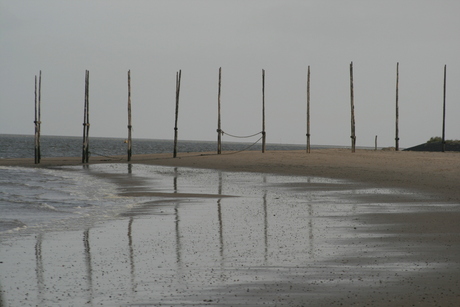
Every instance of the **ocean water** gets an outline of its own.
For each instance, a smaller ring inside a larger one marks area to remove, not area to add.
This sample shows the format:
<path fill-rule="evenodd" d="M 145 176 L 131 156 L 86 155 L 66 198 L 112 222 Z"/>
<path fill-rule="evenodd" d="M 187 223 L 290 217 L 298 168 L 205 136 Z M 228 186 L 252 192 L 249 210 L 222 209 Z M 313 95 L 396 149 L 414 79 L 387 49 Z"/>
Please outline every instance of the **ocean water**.
<path fill-rule="evenodd" d="M 95 165 L 66 166 L 43 168 L 0 166 L 0 240 L 18 236 L 24 236 L 44 232 L 69 231 L 90 228 L 98 222 L 114 219 L 147 203 L 165 200 L 177 193 L 216 195 L 227 194 L 231 196 L 249 196 L 260 193 L 259 188 L 266 185 L 261 176 L 241 173 L 225 173 L 209 170 L 130 164 L 97 164 Z M 342 181 L 329 179 L 296 177 L 296 181 L 307 181 L 314 187 L 320 182 L 326 181 L 330 184 L 337 184 Z M 217 175 L 227 178 L 226 193 L 222 193 L 222 187 L 216 183 L 223 179 L 215 180 Z M 271 181 L 282 182 L 290 178 L 272 176 Z"/>
<path fill-rule="evenodd" d="M 0 166 L 0 233 L 15 231 L 28 228 L 32 230 L 41 228 L 57 222 L 64 223 L 77 219 L 81 222 L 86 217 L 94 215 L 96 211 L 101 214 L 110 206 L 112 211 L 120 206 L 108 199 L 109 195 L 114 195 L 116 187 L 108 182 L 85 174 L 74 169 L 52 169 L 13 167 L 6 167 Z"/>
<path fill-rule="evenodd" d="M 63 168 L 40 168 L 6 167 L 0 166 L 0 233 L 11 232 L 15 230 L 33 229 L 51 225 L 57 227 L 55 223 L 67 223 L 67 229 L 77 220 L 74 224 L 90 222 L 89 216 L 101 218 L 114 215 L 117 210 L 122 210 L 131 205 L 124 199 L 116 199 L 117 186 L 104 178 L 99 178 L 89 171 L 89 167 Z M 80 137 L 41 136 L 41 158 L 48 157 L 81 156 L 82 141 Z M 14 135 L 0 135 L 0 159 L 15 158 L 34 158 L 34 136 Z M 90 138 L 90 152 L 92 156 L 102 156 L 125 155 L 128 147 L 121 138 Z M 173 151 L 173 142 L 168 140 L 133 139 L 133 154 L 164 153 Z M 216 150 L 216 142 L 194 141 L 178 141 L 178 152 L 204 152 Z M 247 149 L 252 143 L 223 143 L 223 150 L 236 151 Z M 279 150 L 302 149 L 302 145 L 268 145 L 266 150 Z M 260 144 L 256 144 L 247 150 L 260 150 Z M 91 166 L 92 172 L 97 166 Z"/>
<path fill-rule="evenodd" d="M 78 137 L 48 136 L 41 136 L 40 141 L 41 157 L 73 157 L 82 155 L 82 138 Z M 10 135 L 0 134 L 0 159 L 11 158 L 34 158 L 34 135 Z M 127 145 L 122 138 L 111 138 L 91 137 L 89 143 L 90 155 L 95 156 L 127 155 Z M 145 154 L 173 152 L 173 140 L 133 139 L 132 154 Z M 205 141 L 186 141 L 178 140 L 178 152 L 208 152 L 217 151 L 217 142 Z M 261 143 L 252 144 L 257 141 L 257 138 L 248 142 L 223 142 L 221 150 L 228 151 L 253 150 L 261 151 Z M 305 145 L 275 144 L 266 144 L 266 150 L 298 150 L 305 149 Z"/>

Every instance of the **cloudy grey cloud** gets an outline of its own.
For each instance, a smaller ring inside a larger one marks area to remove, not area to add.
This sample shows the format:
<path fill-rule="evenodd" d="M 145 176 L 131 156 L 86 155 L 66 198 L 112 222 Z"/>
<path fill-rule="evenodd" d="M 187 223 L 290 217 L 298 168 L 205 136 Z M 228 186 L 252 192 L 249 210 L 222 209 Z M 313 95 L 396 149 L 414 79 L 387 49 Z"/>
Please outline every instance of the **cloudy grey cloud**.
<path fill-rule="evenodd" d="M 127 137 L 127 71 L 131 69 L 134 137 L 168 139 L 173 138 L 176 71 L 182 70 L 179 138 L 193 140 L 216 140 L 218 68 L 222 66 L 222 129 L 234 134 L 251 134 L 261 130 L 261 70 L 266 69 L 266 90 L 267 142 L 305 143 L 306 119 L 306 69 L 311 65 L 312 144 L 348 145 L 350 137 L 349 63 L 354 62 L 355 105 L 357 145 L 373 146 L 374 138 L 378 134 L 380 146 L 394 145 L 394 118 L 396 63 L 400 62 L 400 145 L 407 147 L 426 141 L 430 136 L 441 135 L 443 66 L 447 63 L 448 75 L 447 108 L 447 138 L 459 139 L 460 89 L 460 42 L 458 38 L 460 1 L 134 1 L 24 1 L 0 0 L 0 133 L 33 134 L 34 77 L 42 69 L 42 135 L 80 135 L 83 113 L 84 91 L 84 70 L 90 70 L 91 136 Z"/>

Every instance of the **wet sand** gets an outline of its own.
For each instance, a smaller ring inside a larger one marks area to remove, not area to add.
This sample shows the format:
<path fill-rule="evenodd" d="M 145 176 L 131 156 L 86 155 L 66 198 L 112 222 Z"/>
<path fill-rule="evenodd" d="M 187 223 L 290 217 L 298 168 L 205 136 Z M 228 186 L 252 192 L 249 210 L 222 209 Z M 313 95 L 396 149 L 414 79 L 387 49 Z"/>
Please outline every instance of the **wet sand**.
<path fill-rule="evenodd" d="M 348 179 L 387 187 L 410 188 L 434 194 L 437 198 L 449 201 L 460 202 L 460 152 L 421 152 L 357 150 L 354 154 L 348 149 L 324 149 L 314 150 L 308 155 L 303 151 L 271 151 L 263 153 L 255 152 L 226 153 L 219 155 L 212 153 L 178 153 L 178 158 L 173 158 L 171 154 L 133 155 L 131 163 L 135 163 L 170 166 L 181 166 L 222 170 L 266 173 Z M 81 157 L 72 158 L 42 158 L 40 166 L 73 165 L 81 165 Z M 102 157 L 95 156 L 90 158 L 90 163 L 127 163 L 125 156 Z M 0 159 L 0 165 L 34 166 L 33 159 Z"/>
<path fill-rule="evenodd" d="M 117 177 L 117 181 L 128 197 L 162 197 L 126 214 L 127 219 L 109 222 L 92 229 L 85 237 L 99 248 L 91 247 L 92 258 L 99 258 L 99 263 L 110 262 L 112 271 L 126 271 L 114 276 L 132 285 L 129 293 L 132 297 L 118 300 L 100 299 L 101 304 L 129 306 L 189 305 L 234 306 L 458 306 L 460 301 L 460 153 L 391 152 L 358 150 L 355 154 L 341 148 L 306 152 L 247 152 L 225 155 L 182 153 L 175 160 L 168 154 L 134 156 L 132 164 L 156 165 L 221 170 L 230 177 L 234 174 L 233 188 L 215 193 L 184 187 L 180 194 L 168 198 L 162 191 L 135 188 L 140 184 L 130 186 L 130 180 Z M 344 181 L 324 181 L 293 180 L 281 182 L 263 177 L 265 173 L 309 177 L 336 178 Z M 81 243 L 81 235 L 55 234 L 54 241 L 49 238 L 49 245 Z M 50 159 L 44 158 L 40 167 L 60 165 L 79 165 L 80 158 Z M 86 286 L 85 298 L 95 298 L 96 283 L 118 283 L 88 276 Z M 125 251 L 118 251 L 116 241 L 111 243 L 110 236 L 118 232 L 127 239 Z M 34 166 L 31 159 L 0 160 L 0 165 Z M 94 158 L 91 163 L 126 163 L 123 157 Z M 100 275 L 95 260 L 75 265 Z M 188 177 L 197 187 L 223 181 L 217 178 L 201 183 L 194 177 Z M 241 194 L 250 194 L 252 190 L 238 191 L 238 185 L 247 185 L 254 189 L 255 196 L 241 198 Z M 21 245 L 37 246 L 36 237 L 22 241 Z M 55 258 L 65 258 L 65 251 L 56 247 Z M 159 280 L 140 273 L 158 271 Z M 253 202 L 261 204 L 255 213 L 252 206 L 241 206 Z M 332 196 L 341 206 L 328 207 Z M 152 253 L 165 257 L 152 263 Z M 159 246 L 168 246 L 169 252 L 155 250 Z M 237 172 L 249 172 L 257 176 L 241 175 Z M 287 204 L 282 201 L 289 196 L 294 198 Z M 138 228 L 129 230 L 129 222 Z M 210 211 L 215 218 L 207 218 Z M 254 181 L 261 181 L 253 188 Z"/>

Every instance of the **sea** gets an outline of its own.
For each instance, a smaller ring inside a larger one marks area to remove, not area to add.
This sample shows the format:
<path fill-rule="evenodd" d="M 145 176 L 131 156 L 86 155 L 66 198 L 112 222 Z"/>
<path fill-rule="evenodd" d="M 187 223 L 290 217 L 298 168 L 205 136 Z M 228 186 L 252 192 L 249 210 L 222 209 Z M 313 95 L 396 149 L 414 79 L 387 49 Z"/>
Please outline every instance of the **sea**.
<path fill-rule="evenodd" d="M 82 155 L 82 138 L 71 136 L 40 136 L 40 147 L 41 157 L 77 157 Z M 34 135 L 20 135 L 0 134 L 0 159 L 15 158 L 34 158 Z M 127 155 L 127 147 L 126 140 L 122 138 L 91 137 L 89 141 L 89 146 L 90 156 L 102 156 Z M 148 154 L 173 152 L 174 146 L 174 140 L 133 139 L 132 144 L 132 154 Z M 217 151 L 217 141 L 185 141 L 179 140 L 177 144 L 177 152 L 208 152 Z M 222 142 L 222 148 L 223 151 L 261 150 L 261 141 L 257 142 Z M 268 143 L 265 150 L 298 150 L 305 149 L 305 145 L 293 144 L 272 144 Z M 312 146 L 312 148 L 326 148 L 332 146 Z"/>
<path fill-rule="evenodd" d="M 35 168 L 0 166 L 0 238 L 18 233 L 28 233 L 49 227 L 59 228 L 59 224 L 65 224 L 68 229 L 72 223 L 81 224 L 87 222 L 94 222 L 90 217 L 106 218 L 118 214 L 119 210 L 125 209 L 127 205 L 122 198 L 116 199 L 117 186 L 111 182 L 99 176 L 94 176 L 93 171 L 101 172 L 110 166 L 90 166 Z M 51 157 L 72 157 L 81 156 L 82 148 L 82 138 L 66 136 L 41 136 L 40 149 L 42 158 Z M 34 158 L 34 135 L 14 135 L 0 134 L 0 160 L 12 158 Z M 114 138 L 92 137 L 89 142 L 90 156 L 111 156 L 127 154 L 127 145 L 123 138 Z M 173 140 L 133 139 L 132 151 L 133 155 L 173 152 Z M 178 141 L 178 153 L 185 152 L 208 152 L 215 151 L 217 147 L 216 142 L 204 141 Z M 244 150 L 261 150 L 261 143 L 239 142 L 223 142 L 222 151 L 236 152 Z M 306 147 L 301 145 L 267 144 L 266 150 L 300 150 Z"/>

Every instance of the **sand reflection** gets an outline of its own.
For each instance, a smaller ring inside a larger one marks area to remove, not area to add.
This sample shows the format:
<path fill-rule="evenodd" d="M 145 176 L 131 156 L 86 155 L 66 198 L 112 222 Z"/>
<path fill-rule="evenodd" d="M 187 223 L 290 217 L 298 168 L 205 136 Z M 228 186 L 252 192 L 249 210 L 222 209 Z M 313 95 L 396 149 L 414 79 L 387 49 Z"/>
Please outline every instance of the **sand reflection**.
<path fill-rule="evenodd" d="M 43 235 L 44 234 L 40 233 L 37 235 L 37 239 L 35 247 L 36 272 L 37 286 L 37 299 L 39 304 L 42 304 L 44 300 L 45 281 L 44 280 L 44 268 L 43 264 L 42 247 Z"/>

